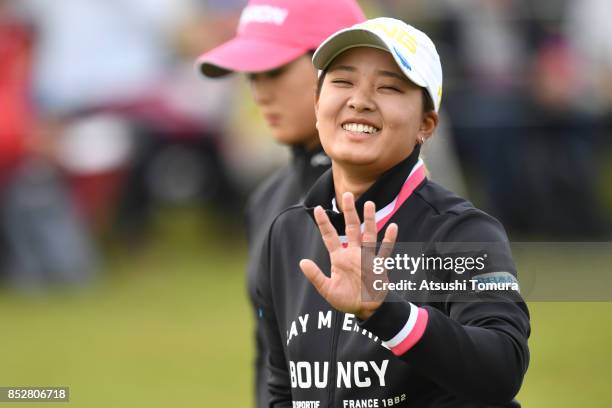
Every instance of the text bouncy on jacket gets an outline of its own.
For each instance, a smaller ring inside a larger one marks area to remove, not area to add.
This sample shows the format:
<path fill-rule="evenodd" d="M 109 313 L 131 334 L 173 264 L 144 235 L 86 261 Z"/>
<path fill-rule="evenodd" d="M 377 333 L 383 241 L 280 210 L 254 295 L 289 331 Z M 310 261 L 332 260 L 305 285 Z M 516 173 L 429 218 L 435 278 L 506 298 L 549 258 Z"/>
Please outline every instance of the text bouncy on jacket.
<path fill-rule="evenodd" d="M 245 212 L 245 223 L 249 249 L 249 256 L 247 268 L 247 280 L 249 297 L 256 311 L 256 285 L 260 275 L 261 249 L 267 233 L 273 220 L 285 209 L 301 202 L 312 185 L 330 166 L 330 161 L 320 147 L 310 151 L 302 146 L 292 146 L 292 159 L 288 165 L 280 169 L 263 183 L 249 198 Z M 263 329 L 256 319 L 255 334 L 256 343 L 255 353 L 255 408 L 262 408 L 267 407 L 269 402 L 265 364 L 267 357 L 267 349 Z"/>
<path fill-rule="evenodd" d="M 273 407 L 520 407 L 513 399 L 519 389 L 528 366 L 529 356 L 527 341 L 530 331 L 528 310 L 520 295 L 514 291 L 479 293 L 493 301 L 459 302 L 455 295 L 448 295 L 443 301 L 411 303 L 396 292 L 389 292 L 381 307 L 366 321 L 360 321 L 351 315 L 336 311 L 322 298 L 300 270 L 298 262 L 305 258 L 314 260 L 327 275 L 330 270 L 329 256 L 311 214 L 315 206 L 323 205 L 340 235 L 344 234 L 343 215 L 333 211 L 334 188 L 331 171 L 326 171 L 315 184 L 305 199 L 303 206 L 295 206 L 285 211 L 274 221 L 263 249 L 261 276 L 257 286 L 260 318 L 265 329 L 269 348 L 269 388 Z M 485 272 L 507 274 L 514 280 L 517 274 L 510 255 L 507 237 L 499 222 L 433 182 L 424 178 L 388 221 L 397 223 L 399 228 L 397 243 L 472 242 L 501 243 L 506 254 L 489 263 Z M 370 199 L 376 204 L 377 212 L 395 199 L 418 160 L 418 147 L 409 157 L 387 172 L 355 203 L 362 221 L 363 204 Z M 384 228 L 379 230 L 380 241 Z"/>

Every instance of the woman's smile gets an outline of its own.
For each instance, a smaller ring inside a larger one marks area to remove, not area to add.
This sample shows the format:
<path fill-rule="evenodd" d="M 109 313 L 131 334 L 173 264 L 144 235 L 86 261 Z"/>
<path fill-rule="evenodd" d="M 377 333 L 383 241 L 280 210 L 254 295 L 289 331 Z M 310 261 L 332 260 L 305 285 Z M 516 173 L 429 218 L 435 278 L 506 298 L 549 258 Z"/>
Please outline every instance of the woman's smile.
<path fill-rule="evenodd" d="M 350 119 L 345 121 L 341 124 L 341 128 L 346 132 L 346 137 L 353 141 L 357 142 L 370 139 L 380 133 L 381 129 L 375 125 L 371 122 L 363 119 Z"/>

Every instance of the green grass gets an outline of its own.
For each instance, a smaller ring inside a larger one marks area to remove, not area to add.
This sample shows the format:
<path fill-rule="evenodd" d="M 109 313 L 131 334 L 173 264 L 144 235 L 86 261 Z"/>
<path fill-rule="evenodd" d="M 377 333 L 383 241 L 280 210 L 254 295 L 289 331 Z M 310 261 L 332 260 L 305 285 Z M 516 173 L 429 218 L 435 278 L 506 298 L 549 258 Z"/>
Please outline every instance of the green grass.
<path fill-rule="evenodd" d="M 143 251 L 136 254 L 118 250 L 107 268 L 106 275 L 98 285 L 83 292 L 64 291 L 35 296 L 24 296 L 5 291 L 0 298 L 0 321 L 3 329 L 0 338 L 0 385 L 11 386 L 68 385 L 71 389 L 71 407 L 139 407 L 248 406 L 250 401 L 251 324 L 243 276 L 245 247 L 239 238 L 229 248 L 227 237 L 221 241 L 210 239 L 217 231 L 215 226 L 199 223 L 192 214 L 160 226 L 155 241 Z M 22 408 L 30 404 L 15 404 Z"/>
<path fill-rule="evenodd" d="M 245 246 L 237 235 L 222 236 L 220 225 L 208 224 L 192 213 L 172 213 L 157 225 L 154 242 L 136 253 L 116 247 L 103 277 L 93 288 L 81 292 L 65 291 L 35 296 L 19 295 L 5 290 L 0 293 L 0 386 L 34 386 L 67 385 L 71 387 L 71 407 L 249 407 L 251 400 L 252 325 L 243 276 Z M 531 365 L 519 398 L 526 407 L 612 407 L 612 369 L 612 303 L 535 303 L 530 305 L 532 314 Z M 42 405 L 21 403 L 11 405 L 23 408 Z M 1 408 L 11 404 L 0 403 Z"/>
<path fill-rule="evenodd" d="M 608 407 L 612 406 L 612 329 L 612 303 L 530 303 L 532 331 L 530 341 L 531 363 L 518 399 L 527 407 Z"/>

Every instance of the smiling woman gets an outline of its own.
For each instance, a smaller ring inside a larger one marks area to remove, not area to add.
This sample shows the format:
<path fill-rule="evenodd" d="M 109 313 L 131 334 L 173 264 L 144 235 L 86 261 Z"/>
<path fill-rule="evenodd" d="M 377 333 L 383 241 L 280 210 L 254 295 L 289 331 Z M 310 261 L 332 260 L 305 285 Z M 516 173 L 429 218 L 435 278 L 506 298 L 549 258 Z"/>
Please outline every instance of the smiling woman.
<path fill-rule="evenodd" d="M 424 112 L 422 88 L 416 85 L 403 75 L 390 53 L 376 48 L 360 47 L 347 50 L 335 59 L 328 68 L 315 106 L 322 146 L 327 153 L 339 166 L 358 167 L 361 174 L 367 173 L 373 181 L 386 170 L 397 164 L 410 154 L 417 143 L 422 143 L 431 136 L 438 122 L 438 114 L 434 111 Z"/>
<path fill-rule="evenodd" d="M 516 284 L 506 290 L 458 291 L 436 293 L 426 288 L 417 301 L 401 288 L 402 273 L 374 273 L 366 249 L 383 243 L 376 257 L 413 256 L 400 246 L 393 251 L 396 242 L 420 243 L 419 254 L 442 255 L 438 243 L 445 243 L 447 253 L 458 253 L 465 243 L 476 243 L 474 252 L 482 252 L 481 244 L 497 250 L 488 253 L 487 262 L 470 278 L 503 274 L 508 281 L 518 282 L 505 231 L 499 222 L 463 199 L 426 178 L 423 163 L 419 157 L 421 144 L 432 136 L 437 126 L 442 92 L 442 69 L 435 46 L 424 33 L 398 20 L 380 17 L 338 32 L 326 40 L 313 55 L 314 64 L 321 72 L 315 107 L 320 140 L 332 163 L 331 170 L 320 176 L 302 203 L 283 211 L 272 224 L 262 252 L 262 277 L 257 287 L 260 316 L 270 350 L 269 362 L 271 406 L 296 406 L 308 402 L 322 406 L 437 407 L 520 407 L 514 398 L 520 388 L 529 360 L 527 341 L 530 332 L 529 313 Z M 436 272 L 435 282 L 455 282 L 464 271 L 452 269 Z M 371 282 L 388 283 L 373 291 L 368 286 Z"/>

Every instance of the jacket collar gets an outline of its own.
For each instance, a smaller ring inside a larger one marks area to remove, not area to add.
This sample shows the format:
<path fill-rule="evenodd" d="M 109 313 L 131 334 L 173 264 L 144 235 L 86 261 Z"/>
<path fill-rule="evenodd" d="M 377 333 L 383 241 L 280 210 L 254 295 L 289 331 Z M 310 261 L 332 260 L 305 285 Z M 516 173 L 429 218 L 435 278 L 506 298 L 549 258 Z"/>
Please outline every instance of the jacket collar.
<path fill-rule="evenodd" d="M 356 207 L 361 221 L 363 221 L 363 207 L 366 201 L 374 201 L 377 210 L 381 209 L 393 201 L 399 192 L 411 171 L 418 162 L 420 151 L 420 145 L 417 145 L 408 157 L 387 171 L 362 195 L 356 200 Z M 343 214 L 333 210 L 332 205 L 332 201 L 335 196 L 335 192 L 333 178 L 331 169 L 328 169 L 316 182 L 305 197 L 304 204 L 305 209 L 314 221 L 314 208 L 319 205 L 324 208 L 330 220 L 340 235 L 344 235 L 344 218 Z"/>
<path fill-rule="evenodd" d="M 331 161 L 324 151 L 321 145 L 317 145 L 314 149 L 308 149 L 303 145 L 291 145 L 291 151 L 293 162 L 301 164 L 306 167 L 314 167 L 312 168 L 322 167 L 326 168 L 331 165 Z"/>
<path fill-rule="evenodd" d="M 295 145 L 291 147 L 292 158 L 291 163 L 292 170 L 300 192 L 300 197 L 304 197 L 308 190 L 323 173 L 330 168 L 331 161 L 325 153 L 320 145 L 311 150 L 302 145 Z"/>

